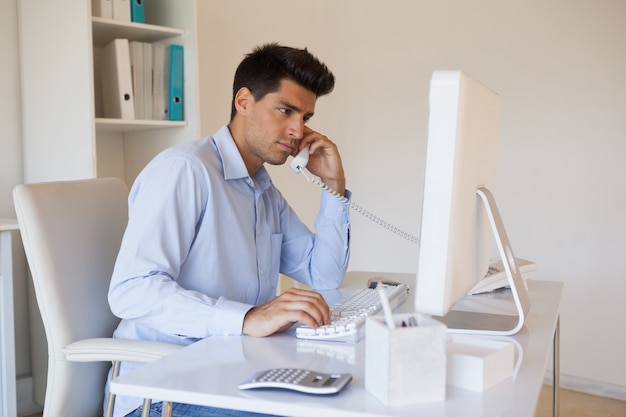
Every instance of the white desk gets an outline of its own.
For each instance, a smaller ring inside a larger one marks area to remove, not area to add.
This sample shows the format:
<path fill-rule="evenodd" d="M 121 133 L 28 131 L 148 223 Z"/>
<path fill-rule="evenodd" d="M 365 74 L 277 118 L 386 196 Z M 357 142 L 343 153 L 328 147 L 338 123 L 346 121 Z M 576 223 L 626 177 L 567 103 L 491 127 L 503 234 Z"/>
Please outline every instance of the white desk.
<path fill-rule="evenodd" d="M 14 262 L 13 239 L 15 231 L 18 230 L 18 222 L 14 219 L 0 218 L 0 416 L 13 417 L 17 415 L 16 402 L 16 378 L 15 355 L 14 314 L 13 281 L 13 268 Z"/>
<path fill-rule="evenodd" d="M 116 394 L 203 405 L 283 415 L 317 417 L 321 415 L 346 416 L 462 416 L 466 417 L 495 416 L 533 417 L 550 354 L 553 338 L 558 328 L 559 307 L 563 284 L 554 282 L 530 281 L 529 294 L 532 306 L 524 328 L 513 338 L 523 347 L 523 358 L 518 374 L 482 393 L 447 387 L 447 401 L 403 407 L 387 407 L 364 389 L 364 340 L 355 345 L 320 342 L 315 343 L 297 340 L 292 334 L 281 334 L 265 338 L 239 337 L 210 337 L 121 376 L 112 382 L 111 389 Z M 298 367 L 330 372 L 350 372 L 355 378 L 341 393 L 331 396 L 314 396 L 284 391 L 239 391 L 236 386 L 255 372 L 274 367 Z M 361 286 L 369 277 L 381 274 L 353 272 L 346 277 L 348 285 L 342 294 L 348 293 L 354 288 L 349 285 L 358 282 Z M 410 281 L 413 276 L 404 274 L 383 274 L 388 276 Z M 328 298 L 339 297 L 338 292 L 325 294 Z M 409 307 L 412 301 L 408 300 L 404 305 Z"/>

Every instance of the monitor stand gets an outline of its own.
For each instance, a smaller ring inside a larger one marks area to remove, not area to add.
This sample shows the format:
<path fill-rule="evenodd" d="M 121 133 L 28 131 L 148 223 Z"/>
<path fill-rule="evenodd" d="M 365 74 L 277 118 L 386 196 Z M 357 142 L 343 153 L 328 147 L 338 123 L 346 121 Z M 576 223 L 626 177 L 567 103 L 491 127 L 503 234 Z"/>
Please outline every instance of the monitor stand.
<path fill-rule="evenodd" d="M 492 193 L 487 188 L 478 188 L 476 192 L 483 202 L 506 274 L 509 282 L 517 313 L 517 315 L 451 310 L 443 317 L 433 317 L 447 325 L 449 333 L 479 334 L 508 336 L 516 334 L 523 326 L 526 317 L 530 309 L 530 303 L 528 298 L 526 285 L 516 264 L 514 255 Z"/>

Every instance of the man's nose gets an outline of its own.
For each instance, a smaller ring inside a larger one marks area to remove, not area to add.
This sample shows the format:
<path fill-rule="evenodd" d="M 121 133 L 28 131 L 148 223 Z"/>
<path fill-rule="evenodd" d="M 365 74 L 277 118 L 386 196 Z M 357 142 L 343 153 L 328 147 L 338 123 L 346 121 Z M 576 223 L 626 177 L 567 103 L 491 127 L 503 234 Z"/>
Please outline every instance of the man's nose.
<path fill-rule="evenodd" d="M 302 138 L 304 134 L 304 128 L 305 124 L 304 121 L 296 118 L 294 118 L 294 119 L 289 125 L 288 130 L 288 134 L 290 138 L 297 140 L 302 139 Z"/>

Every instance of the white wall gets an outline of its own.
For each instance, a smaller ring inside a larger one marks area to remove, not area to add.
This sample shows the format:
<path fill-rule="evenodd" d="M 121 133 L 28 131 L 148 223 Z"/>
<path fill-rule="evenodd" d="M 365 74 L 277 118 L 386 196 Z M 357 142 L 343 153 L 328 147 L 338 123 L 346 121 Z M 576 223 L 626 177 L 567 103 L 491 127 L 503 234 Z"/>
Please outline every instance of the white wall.
<path fill-rule="evenodd" d="M 0 6 L 0 50 L 4 58 L 0 67 L 0 74 L 3 80 L 0 84 L 0 124 L 1 128 L 0 133 L 0 217 L 14 217 L 14 212 L 11 194 L 15 184 L 21 182 L 22 171 L 21 150 L 21 127 L 20 94 L 17 33 L 17 13 L 15 1 L 1 1 Z"/>
<path fill-rule="evenodd" d="M 517 255 L 535 260 L 539 265 L 538 278 L 566 282 L 562 304 L 561 363 L 564 385 L 626 400 L 626 336 L 621 319 L 626 315 L 626 265 L 621 261 L 626 250 L 626 187 L 622 184 L 626 175 L 626 56 L 623 49 L 626 36 L 626 3 L 620 0 L 571 0 L 503 2 L 498 0 L 459 1 L 359 0 L 300 2 L 237 0 L 199 2 L 200 91 L 203 134 L 210 134 L 228 119 L 233 71 L 243 55 L 259 42 L 278 41 L 291 46 L 306 46 L 328 64 L 337 77 L 337 87 L 331 95 L 320 99 L 311 126 L 327 134 L 340 146 L 354 201 L 416 235 L 419 231 L 426 134 L 428 81 L 434 69 L 461 69 L 501 94 L 503 107 L 497 200 Z M 414 272 L 417 248 L 353 214 L 353 248 L 350 269 Z M 285 168 L 272 168 L 273 177 L 307 222 L 312 223 L 319 191 Z"/>
<path fill-rule="evenodd" d="M 23 181 L 22 161 L 20 93 L 19 61 L 17 34 L 17 15 L 16 0 L 7 1 L 1 0 L 0 5 L 0 54 L 3 58 L 0 67 L 0 134 L 0 217 L 9 218 L 15 218 L 15 212 L 13 207 L 12 190 L 15 186 Z M 25 276 L 15 276 L 14 288 L 16 347 L 16 369 L 18 377 L 30 375 L 31 369 L 29 353 L 30 349 L 28 321 L 27 289 Z M 23 271 L 23 266 L 16 265 L 16 271 Z"/>

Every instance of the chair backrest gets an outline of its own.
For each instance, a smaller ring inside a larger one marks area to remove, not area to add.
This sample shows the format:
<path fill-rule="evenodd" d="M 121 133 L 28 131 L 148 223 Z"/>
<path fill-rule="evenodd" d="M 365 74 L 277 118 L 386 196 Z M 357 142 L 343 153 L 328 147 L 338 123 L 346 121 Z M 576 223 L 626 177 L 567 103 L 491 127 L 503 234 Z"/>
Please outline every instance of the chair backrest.
<path fill-rule="evenodd" d="M 31 271 L 37 303 L 41 314 L 48 345 L 48 372 L 44 410 L 44 416 L 85 417 L 101 415 L 105 382 L 110 363 L 83 363 L 66 361 L 62 349 L 68 344 L 85 338 L 110 337 L 119 321 L 111 312 L 107 300 L 108 287 L 116 258 L 127 222 L 127 187 L 121 180 L 113 178 L 93 179 L 17 185 L 14 191 L 14 203 L 29 267 Z"/>

